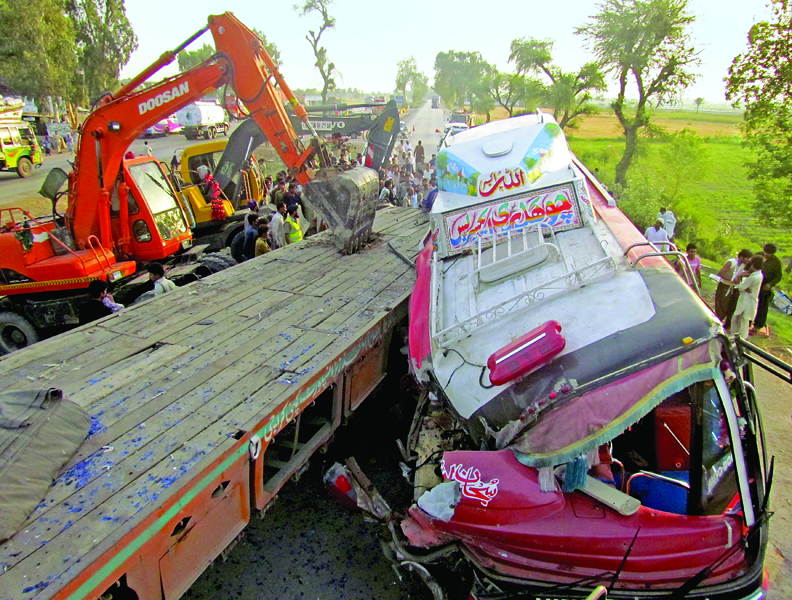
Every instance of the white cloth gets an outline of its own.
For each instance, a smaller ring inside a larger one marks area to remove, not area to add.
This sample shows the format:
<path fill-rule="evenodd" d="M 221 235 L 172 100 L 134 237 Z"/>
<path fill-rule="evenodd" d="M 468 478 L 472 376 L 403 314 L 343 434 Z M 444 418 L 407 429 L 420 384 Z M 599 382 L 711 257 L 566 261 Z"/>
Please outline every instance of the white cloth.
<path fill-rule="evenodd" d="M 748 339 L 750 332 L 750 320 L 746 313 L 734 314 L 732 317 L 730 327 L 730 332 L 739 335 L 741 339 Z"/>
<path fill-rule="evenodd" d="M 738 264 L 735 269 L 733 273 L 731 281 L 736 282 L 740 274 L 745 270 L 746 266 L 743 264 Z"/>
<path fill-rule="evenodd" d="M 278 249 L 284 247 L 286 244 L 283 216 L 277 211 L 273 216 L 270 225 L 270 232 L 273 240 Z"/>
<path fill-rule="evenodd" d="M 669 237 L 665 229 L 656 229 L 653 225 L 646 230 L 645 235 L 647 241 L 654 243 L 660 251 L 666 251 L 670 250 L 670 246 L 667 242 L 669 241 Z"/>
<path fill-rule="evenodd" d="M 414 193 L 409 198 L 410 206 L 413 208 L 419 208 L 419 201 L 418 194 Z"/>
<path fill-rule="evenodd" d="M 161 295 L 173 290 L 177 288 L 176 284 L 163 276 L 154 283 L 154 290 L 155 296 Z"/>
<path fill-rule="evenodd" d="M 146 151 L 148 156 L 152 156 L 153 154 L 153 152 L 151 146 L 147 145 L 146 146 Z"/>
<path fill-rule="evenodd" d="M 736 270 L 739 264 L 739 258 L 732 258 L 727 260 L 724 266 L 728 265 L 729 271 L 724 278 L 725 279 L 733 280 L 733 278 L 736 274 Z"/>
<path fill-rule="evenodd" d="M 737 304 L 735 310 L 734 315 L 742 315 L 745 320 L 751 320 L 755 317 L 758 306 L 760 289 L 762 284 L 762 271 L 757 271 L 752 273 L 735 286 L 739 293 Z"/>
<path fill-rule="evenodd" d="M 665 214 L 658 212 L 657 219 L 664 223 L 664 228 L 667 234 L 669 239 L 674 237 L 675 228 L 677 221 L 675 216 L 670 210 L 666 210 Z"/>

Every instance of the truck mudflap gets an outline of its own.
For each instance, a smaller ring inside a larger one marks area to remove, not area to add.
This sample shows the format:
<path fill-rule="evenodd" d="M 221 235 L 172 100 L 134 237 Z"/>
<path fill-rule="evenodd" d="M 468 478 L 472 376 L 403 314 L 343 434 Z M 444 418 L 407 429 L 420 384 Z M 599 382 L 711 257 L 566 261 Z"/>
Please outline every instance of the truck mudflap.
<path fill-rule="evenodd" d="M 354 253 L 371 238 L 379 189 L 379 181 L 376 171 L 363 167 L 357 167 L 351 170 L 342 172 L 332 171 L 320 171 L 316 178 L 304 186 L 304 199 L 334 233 L 334 238 L 337 248 L 346 254 Z"/>

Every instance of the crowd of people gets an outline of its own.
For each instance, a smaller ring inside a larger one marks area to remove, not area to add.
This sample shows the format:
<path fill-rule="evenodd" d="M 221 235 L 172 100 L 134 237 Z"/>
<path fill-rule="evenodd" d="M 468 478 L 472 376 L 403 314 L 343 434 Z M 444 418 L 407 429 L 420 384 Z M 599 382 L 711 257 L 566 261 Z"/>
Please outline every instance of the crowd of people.
<path fill-rule="evenodd" d="M 748 249 L 743 249 L 733 258 L 728 259 L 716 275 L 718 283 L 715 294 L 714 309 L 716 314 L 730 332 L 745 338 L 752 335 L 768 336 L 767 314 L 774 295 L 773 288 L 781 281 L 783 273 L 781 262 L 776 255 L 777 248 L 772 242 L 764 245 L 762 251 L 755 253 Z M 663 207 L 659 212 L 654 224 L 645 231 L 645 238 L 661 251 L 666 252 L 674 249 L 674 237 L 677 220 L 673 212 Z M 701 283 L 701 261 L 696 244 L 689 243 L 685 253 L 690 271 L 678 259 L 672 261 L 678 272 L 687 280 L 692 275 L 700 289 Z"/>
<path fill-rule="evenodd" d="M 393 155 L 388 163 L 379 170 L 380 191 L 378 207 L 389 206 L 398 206 L 416 208 L 420 208 L 427 212 L 431 210 L 434 199 L 438 192 L 437 181 L 434 171 L 436 160 L 436 154 L 432 155 L 431 159 L 427 162 L 424 148 L 420 140 L 413 151 L 408 140 L 400 140 L 395 147 Z"/>
<path fill-rule="evenodd" d="M 241 235 L 241 251 L 233 256 L 241 262 L 300 241 L 304 238 L 302 187 L 296 178 L 281 170 L 275 177 L 267 176 L 263 181 L 260 201 L 250 200 L 246 206 L 248 210 Z M 380 191 L 378 207 L 391 205 L 418 208 L 428 212 L 438 191 L 436 178 L 433 173 L 436 154 L 428 161 L 421 141 L 412 149 L 409 140 L 400 140 L 394 149 L 391 160 L 379 170 Z M 88 289 L 90 299 L 80 308 L 80 324 L 88 323 L 123 309 L 122 305 L 115 302 L 104 281 L 93 281 Z M 198 167 L 203 196 L 212 201 L 212 218 L 223 219 L 228 218 L 222 205 L 219 187 L 206 167 Z M 154 287 L 154 295 L 160 295 L 176 288 L 176 284 L 167 278 L 165 266 L 153 262 L 147 268 Z M 338 156 L 331 155 L 331 164 L 341 170 L 348 170 L 364 164 L 363 154 L 359 153 L 353 157 L 348 149 L 342 147 Z M 52 148 L 53 143 L 49 142 L 44 148 Z M 135 157 L 130 151 L 125 158 Z M 150 154 L 150 147 L 146 143 L 146 150 Z M 179 162 L 174 158 L 174 169 Z"/>
<path fill-rule="evenodd" d="M 753 335 L 769 335 L 767 320 L 768 310 L 774 294 L 773 289 L 781 280 L 783 273 L 781 262 L 776 255 L 777 249 L 773 243 L 764 244 L 762 252 L 754 253 L 747 249 L 741 250 L 736 257 L 727 260 L 717 274 L 719 281 L 715 297 L 715 312 L 729 330 L 743 338 Z"/>
<path fill-rule="evenodd" d="M 56 151 L 59 155 L 64 151 L 70 153 L 74 153 L 74 139 L 71 133 L 67 132 L 64 136 L 57 133 L 50 135 L 49 134 L 45 135 L 41 145 L 46 156 L 50 156 Z"/>

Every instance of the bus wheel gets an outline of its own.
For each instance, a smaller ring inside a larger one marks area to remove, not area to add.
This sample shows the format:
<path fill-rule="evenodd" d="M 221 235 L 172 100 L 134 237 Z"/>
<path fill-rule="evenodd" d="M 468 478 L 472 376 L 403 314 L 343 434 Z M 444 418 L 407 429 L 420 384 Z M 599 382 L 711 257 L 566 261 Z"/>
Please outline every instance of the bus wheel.
<path fill-rule="evenodd" d="M 24 178 L 28 177 L 32 173 L 33 169 L 33 164 L 31 160 L 27 157 L 21 157 L 18 161 L 17 168 L 17 172 L 20 178 Z"/>
<path fill-rule="evenodd" d="M 36 343 L 39 339 L 37 332 L 31 323 L 24 316 L 11 312 L 0 312 L 0 354 L 7 354 Z"/>

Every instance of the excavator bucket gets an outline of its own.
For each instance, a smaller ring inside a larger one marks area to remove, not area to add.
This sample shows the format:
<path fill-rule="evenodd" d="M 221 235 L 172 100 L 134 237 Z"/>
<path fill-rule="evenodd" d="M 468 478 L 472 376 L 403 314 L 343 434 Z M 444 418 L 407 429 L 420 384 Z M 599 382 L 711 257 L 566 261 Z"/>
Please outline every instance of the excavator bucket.
<path fill-rule="evenodd" d="M 322 171 L 311 181 L 304 186 L 303 198 L 314 212 L 321 216 L 322 220 L 333 231 L 336 245 L 343 252 L 347 254 L 354 253 L 371 238 L 379 189 L 378 172 L 364 167 L 357 167 L 348 171 Z"/>

